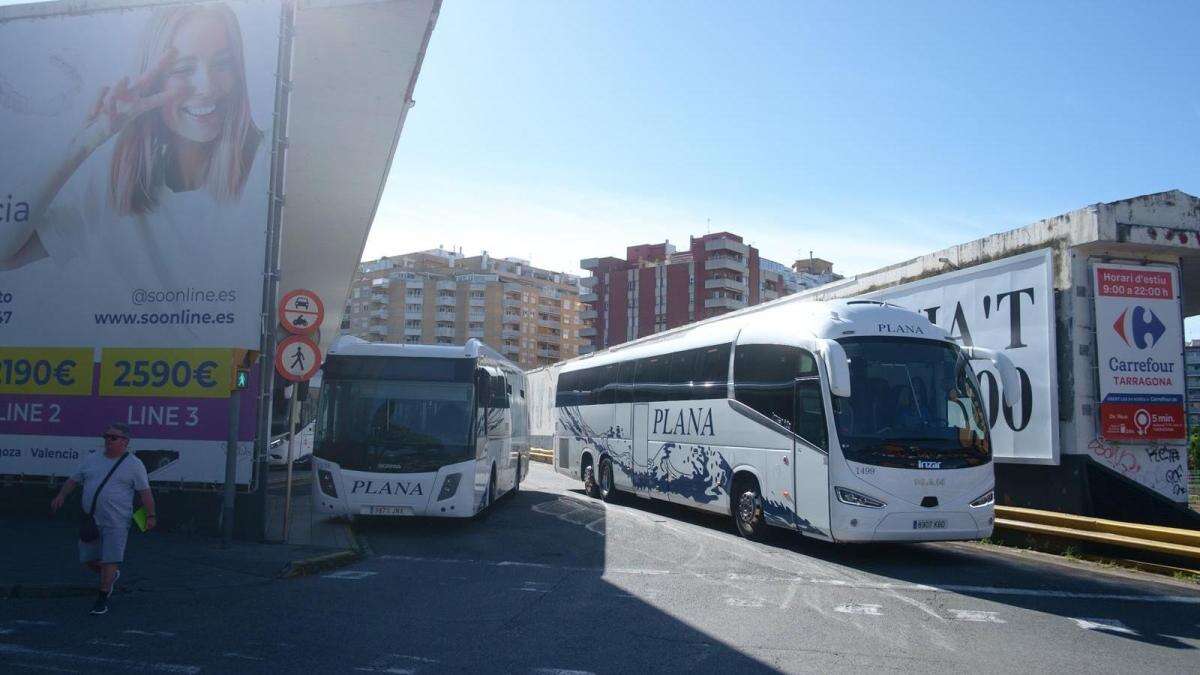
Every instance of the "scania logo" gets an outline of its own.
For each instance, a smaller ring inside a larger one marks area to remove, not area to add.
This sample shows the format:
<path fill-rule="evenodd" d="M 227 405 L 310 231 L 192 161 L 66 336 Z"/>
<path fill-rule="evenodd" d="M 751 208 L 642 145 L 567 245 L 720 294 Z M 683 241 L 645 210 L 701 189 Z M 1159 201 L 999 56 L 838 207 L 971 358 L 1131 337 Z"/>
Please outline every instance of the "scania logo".
<path fill-rule="evenodd" d="M 1122 312 L 1113 325 L 1113 329 L 1128 346 L 1134 346 L 1140 350 L 1148 349 L 1156 345 L 1166 331 L 1166 327 L 1156 315 L 1148 308 L 1141 306 L 1134 306 L 1131 313 L 1128 308 Z"/>

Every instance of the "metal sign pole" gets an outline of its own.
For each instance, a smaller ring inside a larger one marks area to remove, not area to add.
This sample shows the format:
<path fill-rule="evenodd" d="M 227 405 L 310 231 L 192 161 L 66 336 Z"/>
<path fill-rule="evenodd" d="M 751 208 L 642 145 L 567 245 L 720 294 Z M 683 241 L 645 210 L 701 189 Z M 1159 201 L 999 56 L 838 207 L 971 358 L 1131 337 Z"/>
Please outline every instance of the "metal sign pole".
<path fill-rule="evenodd" d="M 293 479 L 293 446 L 296 426 L 297 402 L 299 391 L 299 383 L 294 383 L 291 387 L 292 393 L 289 403 L 288 418 L 289 430 L 286 460 L 286 482 L 282 542 L 288 544 L 289 536 L 290 516 Z"/>
<path fill-rule="evenodd" d="M 241 394 L 237 389 L 230 393 L 229 402 L 227 452 L 226 460 L 222 515 L 222 547 L 227 547 L 231 545 L 234 527 L 234 511 L 236 487 L 236 476 Z"/>

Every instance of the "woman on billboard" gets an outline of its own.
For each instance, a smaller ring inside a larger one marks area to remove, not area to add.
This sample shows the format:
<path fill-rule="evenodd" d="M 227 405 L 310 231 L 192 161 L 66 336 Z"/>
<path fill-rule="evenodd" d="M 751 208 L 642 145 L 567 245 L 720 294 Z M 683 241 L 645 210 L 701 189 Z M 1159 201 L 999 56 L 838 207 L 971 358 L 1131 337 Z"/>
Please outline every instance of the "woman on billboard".
<path fill-rule="evenodd" d="M 230 223 L 228 208 L 238 202 L 260 149 L 262 133 L 251 119 L 241 30 L 234 12 L 222 4 L 172 6 L 157 11 L 142 31 L 136 76 L 124 77 L 100 89 L 79 132 L 49 175 L 35 176 L 27 218 L 0 231 L 0 266 L 11 270 L 46 256 L 66 260 L 81 254 L 101 265 L 123 260 L 135 263 L 123 276 L 140 278 L 146 271 L 159 282 L 170 282 L 175 278 L 171 266 L 182 259 L 194 259 L 210 248 L 199 238 L 220 236 L 220 225 Z"/>

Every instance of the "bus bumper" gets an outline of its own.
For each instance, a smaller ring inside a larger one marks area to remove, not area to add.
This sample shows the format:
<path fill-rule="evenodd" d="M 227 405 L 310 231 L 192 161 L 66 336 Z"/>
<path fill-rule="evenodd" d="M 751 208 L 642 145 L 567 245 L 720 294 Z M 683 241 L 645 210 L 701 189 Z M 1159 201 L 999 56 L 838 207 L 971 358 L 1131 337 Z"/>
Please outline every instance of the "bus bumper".
<path fill-rule="evenodd" d="M 471 517 L 477 511 L 474 503 L 475 461 L 470 461 L 443 467 L 435 472 L 415 474 L 383 474 L 342 470 L 337 464 L 314 458 L 312 465 L 317 511 L 331 516 L 456 517 Z"/>
<path fill-rule="evenodd" d="M 968 511 L 908 512 L 874 514 L 862 509 L 858 512 L 846 511 L 835 519 L 833 530 L 834 540 L 842 542 L 884 542 L 978 540 L 992 535 L 994 516 L 991 506 Z"/>

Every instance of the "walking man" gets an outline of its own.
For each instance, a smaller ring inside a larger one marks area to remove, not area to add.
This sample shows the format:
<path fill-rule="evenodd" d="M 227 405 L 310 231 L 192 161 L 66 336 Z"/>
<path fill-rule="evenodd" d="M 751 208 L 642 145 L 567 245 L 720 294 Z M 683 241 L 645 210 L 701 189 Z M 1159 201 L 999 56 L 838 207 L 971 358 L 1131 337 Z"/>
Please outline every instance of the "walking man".
<path fill-rule="evenodd" d="M 118 578 L 131 523 L 134 491 L 138 494 L 147 512 L 147 530 L 156 526 L 156 509 L 144 464 L 128 450 L 130 430 L 126 424 L 112 423 L 103 434 L 104 452 L 91 452 L 67 481 L 51 503 L 51 512 L 57 512 L 77 485 L 83 484 L 82 505 L 85 513 L 93 517 L 100 536 L 89 542 L 79 541 L 80 560 L 87 568 L 100 574 L 99 594 L 90 614 L 105 614 L 108 610 L 108 599 Z"/>

